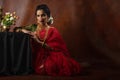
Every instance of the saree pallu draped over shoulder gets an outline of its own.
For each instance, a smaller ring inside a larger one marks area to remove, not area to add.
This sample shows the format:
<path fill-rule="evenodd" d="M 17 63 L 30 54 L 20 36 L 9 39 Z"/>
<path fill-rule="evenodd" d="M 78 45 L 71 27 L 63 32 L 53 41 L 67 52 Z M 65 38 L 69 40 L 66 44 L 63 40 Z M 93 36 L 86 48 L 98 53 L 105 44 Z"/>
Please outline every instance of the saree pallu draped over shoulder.
<path fill-rule="evenodd" d="M 44 29 L 39 32 L 39 35 L 40 39 L 45 41 L 44 43 L 48 45 L 48 46 L 52 48 L 53 49 L 50 49 L 43 47 L 33 40 L 31 41 L 32 43 L 33 59 L 33 65 L 36 73 L 39 74 L 44 75 L 59 76 L 69 76 L 79 74 L 81 70 L 81 68 L 80 64 L 70 57 L 69 53 L 67 49 L 66 45 L 58 31 L 55 27 L 50 27 L 48 30 Z"/>

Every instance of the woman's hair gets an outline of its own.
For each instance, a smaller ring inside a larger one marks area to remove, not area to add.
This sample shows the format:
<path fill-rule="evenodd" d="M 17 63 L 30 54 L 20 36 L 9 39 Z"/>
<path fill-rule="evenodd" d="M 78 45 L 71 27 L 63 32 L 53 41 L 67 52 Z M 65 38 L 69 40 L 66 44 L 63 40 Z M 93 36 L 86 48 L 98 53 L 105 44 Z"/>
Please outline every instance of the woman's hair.
<path fill-rule="evenodd" d="M 51 13 L 50 14 L 50 10 L 46 4 L 42 4 L 40 5 L 39 5 L 36 7 L 35 14 L 36 15 L 37 10 L 42 10 L 46 13 L 49 18 Z"/>

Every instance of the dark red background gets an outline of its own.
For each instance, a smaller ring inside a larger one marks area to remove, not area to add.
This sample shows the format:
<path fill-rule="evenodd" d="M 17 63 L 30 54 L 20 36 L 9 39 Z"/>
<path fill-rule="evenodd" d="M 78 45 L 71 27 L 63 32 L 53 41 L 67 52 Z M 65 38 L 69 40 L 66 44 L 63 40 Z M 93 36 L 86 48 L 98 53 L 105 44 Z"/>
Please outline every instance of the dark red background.
<path fill-rule="evenodd" d="M 3 8 L 3 12 L 11 12 L 15 11 L 18 16 L 20 17 L 19 20 L 17 20 L 16 26 L 22 26 L 34 23 L 35 21 L 35 7 L 39 4 L 45 3 L 46 4 L 50 7 L 52 13 L 53 19 L 54 17 L 54 22 L 53 26 L 57 28 L 60 32 L 67 45 L 71 55 L 79 61 L 93 61 L 97 59 L 98 61 L 101 60 L 106 60 L 102 58 L 103 54 L 105 57 L 103 58 L 108 58 L 113 61 L 119 64 L 120 64 L 120 21 L 120 1 L 118 0 L 0 0 L 0 4 Z"/>

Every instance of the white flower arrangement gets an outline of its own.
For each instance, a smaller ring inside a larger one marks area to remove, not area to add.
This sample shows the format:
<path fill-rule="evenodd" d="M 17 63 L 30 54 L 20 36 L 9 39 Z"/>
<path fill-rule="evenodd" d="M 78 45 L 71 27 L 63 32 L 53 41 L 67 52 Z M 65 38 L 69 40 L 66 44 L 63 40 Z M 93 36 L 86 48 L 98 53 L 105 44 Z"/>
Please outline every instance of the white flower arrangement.
<path fill-rule="evenodd" d="M 53 24 L 54 20 L 53 22 L 53 17 L 51 15 L 48 20 L 48 24 L 51 25 L 49 24 Z"/>
<path fill-rule="evenodd" d="M 14 25 L 16 21 L 17 18 L 18 20 L 18 16 L 16 16 L 16 12 L 10 13 L 11 12 L 6 12 L 4 16 L 2 18 L 1 22 L 1 26 L 5 27 L 3 26 L 10 27 L 12 25 Z"/>
<path fill-rule="evenodd" d="M 53 25 L 54 20 L 53 22 L 53 17 L 51 15 L 49 19 L 51 25 L 52 23 Z"/>

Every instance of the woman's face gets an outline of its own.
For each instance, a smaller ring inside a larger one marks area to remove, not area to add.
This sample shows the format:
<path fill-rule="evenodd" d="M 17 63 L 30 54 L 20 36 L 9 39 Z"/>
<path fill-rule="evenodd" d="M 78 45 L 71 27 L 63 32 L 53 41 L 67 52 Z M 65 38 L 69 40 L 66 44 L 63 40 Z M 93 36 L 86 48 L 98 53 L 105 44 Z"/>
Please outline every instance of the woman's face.
<path fill-rule="evenodd" d="M 37 18 L 37 23 L 43 25 L 47 24 L 48 20 L 48 17 L 46 13 L 42 10 L 37 10 L 36 14 Z"/>

